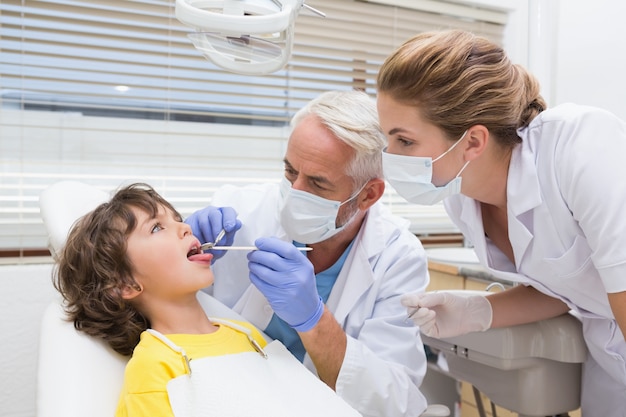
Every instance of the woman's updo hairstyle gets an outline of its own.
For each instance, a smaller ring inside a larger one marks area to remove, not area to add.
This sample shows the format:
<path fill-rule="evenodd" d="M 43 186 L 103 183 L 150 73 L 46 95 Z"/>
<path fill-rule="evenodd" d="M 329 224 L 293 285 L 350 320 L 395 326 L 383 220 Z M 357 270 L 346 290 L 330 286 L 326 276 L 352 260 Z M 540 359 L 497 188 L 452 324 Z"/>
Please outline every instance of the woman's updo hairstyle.
<path fill-rule="evenodd" d="M 461 30 L 450 30 L 422 33 L 411 38 L 398 48 L 385 60 L 378 74 L 377 85 L 378 90 L 401 102 L 418 107 L 423 117 L 443 130 L 450 140 L 457 140 L 467 128 L 477 124 L 484 125 L 499 143 L 508 148 L 514 146 L 521 141 L 516 130 L 527 126 L 547 106 L 540 93 L 538 80 L 522 67 L 511 63 L 503 49 L 489 40 Z"/>

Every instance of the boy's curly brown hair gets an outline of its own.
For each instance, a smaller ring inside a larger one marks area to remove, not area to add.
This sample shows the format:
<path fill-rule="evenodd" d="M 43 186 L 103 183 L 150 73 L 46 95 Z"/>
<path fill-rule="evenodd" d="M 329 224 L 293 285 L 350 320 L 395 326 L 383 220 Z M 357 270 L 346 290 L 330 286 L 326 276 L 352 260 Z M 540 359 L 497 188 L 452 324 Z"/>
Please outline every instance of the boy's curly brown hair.
<path fill-rule="evenodd" d="M 137 220 L 131 208 L 142 210 L 152 217 L 156 216 L 160 207 L 171 210 L 182 222 L 180 214 L 149 185 L 142 183 L 135 183 L 119 189 L 109 202 L 103 204 L 77 221 L 70 232 L 62 251 L 54 276 L 54 286 L 63 296 L 68 320 L 73 321 L 75 328 L 89 335 L 103 339 L 118 353 L 129 356 L 139 341 L 140 334 L 150 326 L 150 321 L 121 296 L 124 288 L 138 286 L 133 277 L 133 267 L 127 255 L 127 238 L 137 225 Z"/>

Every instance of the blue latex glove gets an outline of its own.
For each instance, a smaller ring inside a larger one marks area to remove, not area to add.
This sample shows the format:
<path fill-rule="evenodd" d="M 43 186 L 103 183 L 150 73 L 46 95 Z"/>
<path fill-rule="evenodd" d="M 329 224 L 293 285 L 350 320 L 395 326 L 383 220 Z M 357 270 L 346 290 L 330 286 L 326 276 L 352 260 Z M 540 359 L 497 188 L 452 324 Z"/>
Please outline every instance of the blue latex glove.
<path fill-rule="evenodd" d="M 237 215 L 236 211 L 230 207 L 219 207 L 209 206 L 195 212 L 184 221 L 191 226 L 193 234 L 199 239 L 201 243 L 214 242 L 218 234 L 224 229 L 227 233 L 217 244 L 221 246 L 230 246 L 233 244 L 235 233 L 241 228 L 242 224 Z M 211 250 L 206 251 L 214 255 L 213 261 L 223 256 L 227 251 L 216 251 Z"/>
<path fill-rule="evenodd" d="M 324 304 L 317 291 L 316 282 L 313 266 L 307 258 L 290 243 L 271 237 L 273 238 L 260 238 L 255 241 L 255 246 L 259 249 L 249 253 L 248 257 L 251 282 L 263 293 L 278 316 L 298 332 L 304 332 L 310 330 L 319 322 L 324 310 Z"/>

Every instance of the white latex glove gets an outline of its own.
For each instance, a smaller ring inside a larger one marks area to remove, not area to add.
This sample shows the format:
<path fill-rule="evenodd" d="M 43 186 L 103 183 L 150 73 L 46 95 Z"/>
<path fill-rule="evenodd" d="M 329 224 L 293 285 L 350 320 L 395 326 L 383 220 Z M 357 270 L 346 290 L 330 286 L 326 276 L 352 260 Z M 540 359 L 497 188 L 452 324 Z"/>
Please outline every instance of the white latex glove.
<path fill-rule="evenodd" d="M 430 337 L 441 338 L 451 337 L 477 331 L 483 331 L 489 329 L 492 321 L 492 310 L 491 305 L 485 296 L 477 295 L 459 295 L 444 291 L 406 294 L 401 297 L 401 303 L 405 306 L 414 323 L 420 327 L 421 332 Z"/>

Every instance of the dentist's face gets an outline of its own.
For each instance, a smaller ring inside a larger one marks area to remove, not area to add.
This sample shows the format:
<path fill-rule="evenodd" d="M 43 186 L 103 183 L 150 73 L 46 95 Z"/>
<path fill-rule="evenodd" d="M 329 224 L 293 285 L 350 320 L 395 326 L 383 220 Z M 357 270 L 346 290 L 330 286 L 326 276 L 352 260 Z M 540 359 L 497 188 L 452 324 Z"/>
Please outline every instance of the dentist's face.
<path fill-rule="evenodd" d="M 342 202 L 348 200 L 354 191 L 353 179 L 346 174 L 349 161 L 354 157 L 354 150 L 346 144 L 337 139 L 333 135 L 319 120 L 316 116 L 310 115 L 303 120 L 293 131 L 290 137 L 284 160 L 284 168 L 285 176 L 295 189 L 303 191 L 331 200 Z M 355 213 L 358 198 L 357 198 L 340 207 L 337 219 L 337 226 L 340 226 Z"/>

